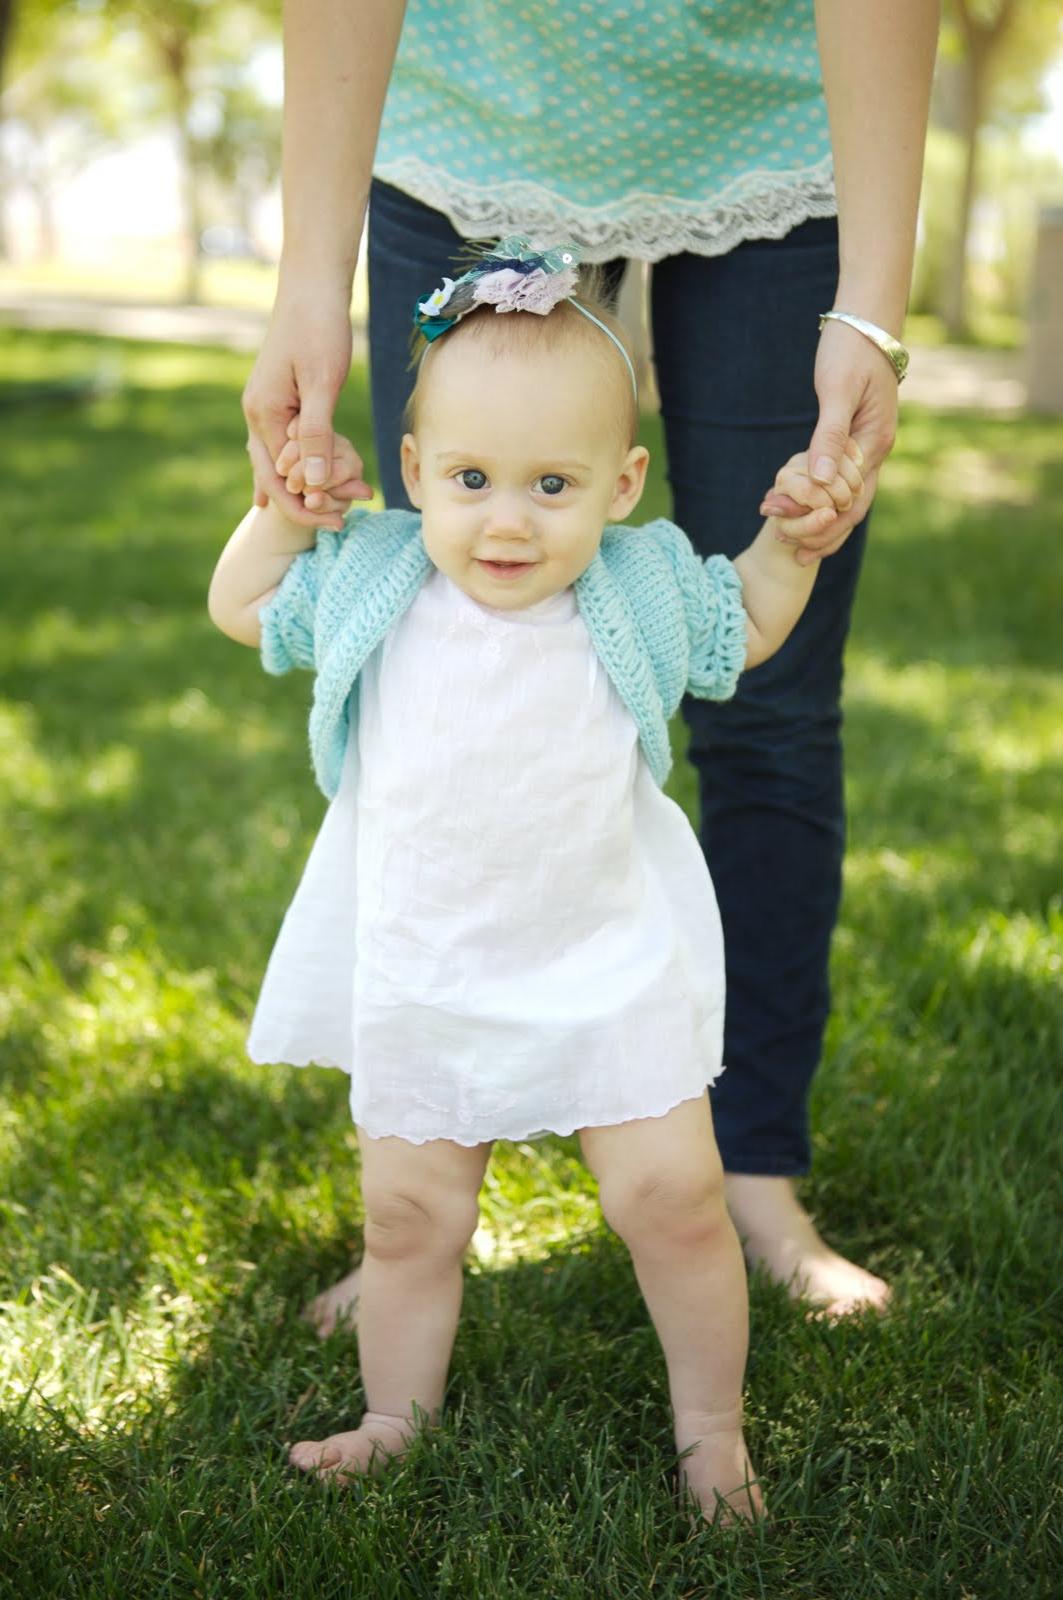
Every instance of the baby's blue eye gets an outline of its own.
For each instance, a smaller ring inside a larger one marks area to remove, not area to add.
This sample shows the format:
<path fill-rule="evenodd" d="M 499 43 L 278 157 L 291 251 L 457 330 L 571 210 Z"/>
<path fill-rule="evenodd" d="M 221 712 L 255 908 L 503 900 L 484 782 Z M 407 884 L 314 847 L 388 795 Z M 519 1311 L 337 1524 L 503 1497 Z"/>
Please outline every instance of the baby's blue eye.
<path fill-rule="evenodd" d="M 556 495 L 561 493 L 566 486 L 566 480 L 558 475 L 544 475 L 540 480 L 541 491 L 548 495 Z"/>
<path fill-rule="evenodd" d="M 464 469 L 459 475 L 460 480 L 465 487 L 470 490 L 478 490 L 483 488 L 487 483 L 486 475 L 478 469 Z"/>

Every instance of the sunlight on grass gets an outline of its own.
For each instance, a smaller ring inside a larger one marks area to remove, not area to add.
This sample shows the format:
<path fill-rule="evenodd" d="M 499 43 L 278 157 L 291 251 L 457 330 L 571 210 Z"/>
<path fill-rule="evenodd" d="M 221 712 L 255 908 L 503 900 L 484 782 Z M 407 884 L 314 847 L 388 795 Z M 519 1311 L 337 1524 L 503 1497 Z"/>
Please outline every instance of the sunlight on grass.
<path fill-rule="evenodd" d="M 1024 507 L 1032 505 L 1036 494 L 1036 485 L 1030 472 L 1020 460 L 1006 452 L 997 453 L 965 447 L 960 447 L 942 453 L 937 462 L 937 469 L 950 497 L 964 505 L 990 504 L 1003 506 Z"/>
<path fill-rule="evenodd" d="M 1063 972 L 1063 904 L 1058 900 L 1049 910 L 1047 927 L 1024 915 L 1005 916 L 1001 913 L 990 913 L 982 919 L 967 941 L 960 935 L 960 962 L 968 974 L 994 970 L 1005 973 L 1022 974 L 1028 982 L 1055 986 Z"/>
<path fill-rule="evenodd" d="M 543 1259 L 567 1240 L 597 1231 L 602 1225 L 596 1194 L 577 1155 L 559 1159 L 557 1139 L 496 1146 L 486 1177 L 481 1199 L 481 1219 L 471 1246 L 480 1269 L 498 1269 L 518 1261 L 530 1262 Z"/>
<path fill-rule="evenodd" d="M 943 733 L 950 747 L 966 752 L 989 770 L 1028 771 L 1063 753 L 1063 691 L 1044 673 L 1013 671 L 1005 676 L 993 668 L 949 667 L 930 659 L 899 666 L 854 645 L 847 662 L 846 681 L 847 707 L 857 711 L 865 704 L 913 715 Z"/>
<path fill-rule="evenodd" d="M 85 767 L 82 779 L 82 789 L 86 795 L 98 798 L 116 798 L 129 795 L 134 789 L 139 776 L 140 767 L 137 753 L 127 745 L 118 745 L 98 750 L 91 761 Z"/>
<path fill-rule="evenodd" d="M 53 766 L 39 751 L 35 716 L 29 706 L 0 702 L 0 778 L 8 803 L 29 802 L 42 806 L 55 804 L 57 796 Z"/>
<path fill-rule="evenodd" d="M 0 1302 L 0 1404 L 16 1416 L 39 1414 L 43 1420 L 59 1418 L 85 1436 L 132 1426 L 139 1417 L 157 1410 L 166 1397 L 177 1355 L 194 1346 L 201 1315 L 189 1294 L 172 1294 L 162 1284 L 145 1285 L 133 1303 L 120 1312 L 116 1305 L 100 1316 L 98 1292 L 79 1283 L 70 1273 L 57 1265 L 36 1279 L 17 1301 Z"/>
<path fill-rule="evenodd" d="M 39 611 L 22 630 L 19 654 L 23 664 L 41 666 L 67 661 L 71 658 L 99 658 L 112 655 L 127 636 L 127 620 L 114 617 L 106 617 L 90 621 L 79 617 L 69 607 L 56 607 Z"/>

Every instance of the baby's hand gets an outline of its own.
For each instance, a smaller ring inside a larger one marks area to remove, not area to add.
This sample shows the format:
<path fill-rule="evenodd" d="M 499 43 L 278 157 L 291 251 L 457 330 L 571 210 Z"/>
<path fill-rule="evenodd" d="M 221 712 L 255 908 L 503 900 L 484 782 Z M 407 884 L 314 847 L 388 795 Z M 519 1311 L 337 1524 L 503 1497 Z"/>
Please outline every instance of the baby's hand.
<path fill-rule="evenodd" d="M 343 519 L 353 499 L 365 499 L 365 487 L 362 477 L 362 462 L 351 441 L 335 433 L 331 476 L 325 484 L 307 488 L 298 440 L 298 419 L 292 419 L 288 426 L 288 441 L 274 463 L 279 476 L 283 478 L 290 493 L 301 496 L 307 509 L 320 515 L 322 524 L 340 530 Z"/>
<path fill-rule="evenodd" d="M 819 558 L 817 546 L 822 546 L 839 511 L 847 511 L 863 491 L 862 452 L 854 440 L 849 439 L 838 471 L 833 480 L 825 484 L 814 480 L 809 473 L 807 451 L 794 455 L 777 473 L 774 486 L 764 498 L 759 511 L 770 519 L 777 539 L 798 547 L 796 559 L 803 565 Z"/>

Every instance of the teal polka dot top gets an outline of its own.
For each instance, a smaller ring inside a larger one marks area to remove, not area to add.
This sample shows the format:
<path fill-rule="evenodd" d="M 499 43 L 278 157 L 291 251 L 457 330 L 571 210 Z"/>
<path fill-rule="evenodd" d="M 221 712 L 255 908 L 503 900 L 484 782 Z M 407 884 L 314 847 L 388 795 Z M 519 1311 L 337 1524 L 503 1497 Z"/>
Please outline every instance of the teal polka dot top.
<path fill-rule="evenodd" d="M 410 0 L 385 110 L 374 171 L 377 176 L 448 215 L 458 232 L 472 239 L 522 232 L 547 242 L 569 237 L 594 261 L 620 256 L 651 260 L 682 251 L 719 255 L 744 239 L 781 236 L 806 218 L 835 214 L 829 136 L 810 0 L 514 0 Z"/>

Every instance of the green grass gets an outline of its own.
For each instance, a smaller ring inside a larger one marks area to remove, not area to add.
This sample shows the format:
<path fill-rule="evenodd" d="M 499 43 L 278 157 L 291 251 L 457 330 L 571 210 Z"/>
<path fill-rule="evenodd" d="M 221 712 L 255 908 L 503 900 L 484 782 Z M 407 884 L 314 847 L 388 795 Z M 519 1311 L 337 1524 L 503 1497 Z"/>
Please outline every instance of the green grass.
<path fill-rule="evenodd" d="M 603 1228 L 573 1140 L 498 1149 L 489 1173 L 443 1429 L 386 1478 L 340 1495 L 287 1471 L 281 1441 L 351 1425 L 361 1403 L 354 1341 L 317 1342 L 294 1314 L 310 1292 L 345 1268 L 360 1242 L 356 1150 L 339 1073 L 252 1068 L 241 1045 L 265 957 L 322 811 L 306 767 L 306 679 L 275 682 L 209 626 L 203 596 L 218 546 L 247 503 L 237 396 L 247 362 L 224 353 L 0 332 L 0 368 L 13 383 L 107 371 L 111 384 L 95 401 L 64 406 L 0 387 L 5 517 L 0 559 L 1 1057 L 0 1594 L 34 1597 L 311 1597 L 668 1600 L 989 1600 L 1059 1593 L 1060 1551 L 1050 1543 L 1060 1440 L 1056 1211 L 1060 942 L 1057 866 L 1062 710 L 1052 642 L 1058 623 L 1063 462 L 1058 423 L 909 413 L 879 503 L 849 658 L 847 701 L 851 845 L 834 969 L 836 1010 L 816 1094 L 816 1168 L 805 1195 L 833 1242 L 894 1279 L 898 1302 L 888 1319 L 832 1327 L 806 1321 L 777 1288 L 752 1284 L 751 1444 L 770 1490 L 772 1522 L 752 1534 L 688 1533 L 673 1509 L 663 1367 L 623 1249 Z M 369 438 L 365 381 L 354 375 L 341 422 L 359 442 Z M 667 507 L 659 470 L 645 511 Z M 674 792 L 689 804 L 690 772 L 681 768 Z"/>

